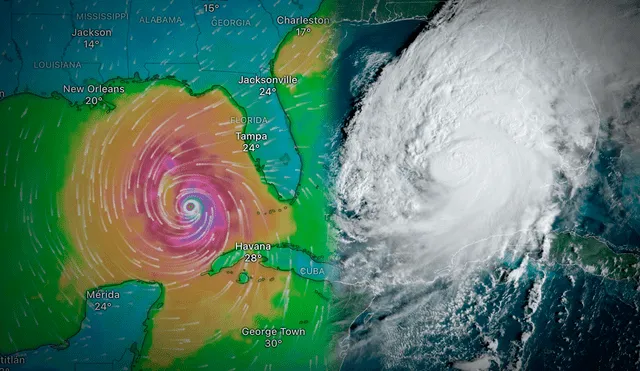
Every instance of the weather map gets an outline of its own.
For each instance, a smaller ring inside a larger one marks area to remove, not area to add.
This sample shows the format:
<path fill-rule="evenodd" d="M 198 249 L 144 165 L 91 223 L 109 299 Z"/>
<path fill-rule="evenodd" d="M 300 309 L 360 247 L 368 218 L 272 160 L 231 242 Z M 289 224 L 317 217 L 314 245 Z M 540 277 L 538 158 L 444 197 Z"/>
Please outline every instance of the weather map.
<path fill-rule="evenodd" d="M 640 363 L 640 231 L 640 4 L 633 0 L 594 1 L 462 0 L 162 0 L 66 1 L 2 0 L 0 6 L 1 237 L 0 371 L 260 370 L 637 370 Z"/>

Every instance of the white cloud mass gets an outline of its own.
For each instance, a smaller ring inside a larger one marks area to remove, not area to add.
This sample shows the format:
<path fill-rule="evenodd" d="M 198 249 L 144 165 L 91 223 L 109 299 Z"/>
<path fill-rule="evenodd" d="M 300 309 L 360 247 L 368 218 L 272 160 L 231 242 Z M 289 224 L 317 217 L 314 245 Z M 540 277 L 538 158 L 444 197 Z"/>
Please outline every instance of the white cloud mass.
<path fill-rule="evenodd" d="M 588 182 L 587 167 L 594 158 L 601 124 L 615 115 L 625 95 L 640 84 L 640 18 L 635 1 L 469 0 L 446 7 L 432 27 L 421 34 L 403 54 L 384 68 L 377 82 L 370 87 L 348 127 L 337 183 L 341 211 L 336 222 L 351 243 L 344 242 L 344 283 L 366 287 L 375 295 L 411 303 L 405 311 L 412 314 L 432 299 L 414 299 L 411 292 L 422 291 L 438 277 L 457 282 L 481 262 L 523 250 L 540 248 L 539 241 L 548 233 L 561 205 L 560 200 Z M 389 357 L 412 345 L 412 336 L 419 337 L 419 329 L 393 329 L 393 321 L 381 330 L 389 341 Z"/>

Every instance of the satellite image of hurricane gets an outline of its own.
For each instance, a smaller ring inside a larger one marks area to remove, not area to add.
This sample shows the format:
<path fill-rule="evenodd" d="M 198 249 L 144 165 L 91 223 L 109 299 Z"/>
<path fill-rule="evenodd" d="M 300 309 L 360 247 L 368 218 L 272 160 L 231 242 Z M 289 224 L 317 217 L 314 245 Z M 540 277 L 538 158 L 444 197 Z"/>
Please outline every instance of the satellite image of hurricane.
<path fill-rule="evenodd" d="M 0 371 L 292 370 L 539 371 L 640 370 L 640 0 L 112 0 L 6 0 L 0 2 L 0 204 Z"/>
<path fill-rule="evenodd" d="M 366 364 L 373 369 L 550 370 L 635 370 L 640 368 L 639 338 L 638 251 L 640 240 L 640 166 L 640 3 L 631 1 L 504 1 L 462 1 L 449 4 L 400 56 L 386 65 L 361 99 L 346 128 L 346 140 L 341 151 L 336 188 L 340 212 L 335 219 L 340 231 L 345 301 L 356 300 L 363 310 L 350 326 L 344 370 Z"/>

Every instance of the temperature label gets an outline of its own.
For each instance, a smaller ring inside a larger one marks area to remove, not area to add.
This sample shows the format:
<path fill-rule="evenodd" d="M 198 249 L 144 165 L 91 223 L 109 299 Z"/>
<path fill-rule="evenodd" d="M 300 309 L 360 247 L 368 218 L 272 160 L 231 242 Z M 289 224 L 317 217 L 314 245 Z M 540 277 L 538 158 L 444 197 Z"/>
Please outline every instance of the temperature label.
<path fill-rule="evenodd" d="M 236 136 L 238 140 L 244 141 L 242 148 L 243 152 L 252 152 L 260 148 L 261 144 L 254 142 L 261 141 L 266 141 L 268 138 L 267 134 L 263 133 L 249 133 L 243 134 L 245 133 L 236 132 Z"/>
<path fill-rule="evenodd" d="M 296 336 L 305 336 L 307 331 L 303 328 L 290 328 L 282 327 L 277 329 L 275 328 L 245 328 L 247 327 L 241 329 L 241 335 L 248 337 L 264 337 L 264 346 L 267 348 L 274 348 L 278 346 L 283 343 L 283 338 L 287 337 Z"/>
<path fill-rule="evenodd" d="M 102 97 L 90 96 L 92 97 L 85 97 L 85 104 L 90 105 L 96 105 L 104 100 L 103 99 Z"/>
<path fill-rule="evenodd" d="M 84 47 L 87 49 L 92 49 L 99 45 L 100 44 L 100 40 L 84 40 Z"/>
<path fill-rule="evenodd" d="M 276 88 L 266 88 L 262 87 L 261 86 L 259 95 L 262 96 L 269 96 L 276 93 Z"/>
<path fill-rule="evenodd" d="M 303 27 L 296 29 L 298 37 L 299 36 L 303 36 L 308 33 L 312 33 L 310 32 L 312 31 L 310 27 Z"/>
<path fill-rule="evenodd" d="M 252 152 L 260 148 L 260 144 L 249 144 L 245 143 L 244 145 L 243 143 L 243 152 Z"/>
<path fill-rule="evenodd" d="M 282 340 L 280 339 L 266 339 L 265 342 L 265 347 L 268 348 L 274 348 L 278 346 L 278 345 L 282 343 Z"/>
<path fill-rule="evenodd" d="M 204 4 L 204 11 L 207 12 L 211 13 L 216 12 L 214 11 L 220 8 L 219 4 Z"/>
<path fill-rule="evenodd" d="M 86 296 L 87 300 L 95 300 L 87 304 L 92 306 L 95 311 L 104 311 L 112 307 L 112 303 L 109 301 L 120 299 L 120 293 L 116 291 L 112 290 L 106 290 L 99 289 L 95 290 L 90 290 L 86 292 Z"/>
<path fill-rule="evenodd" d="M 95 312 L 96 311 L 104 311 L 113 306 L 111 302 L 96 302 L 93 304 Z"/>
<path fill-rule="evenodd" d="M 246 254 L 245 257 L 245 262 L 250 262 L 252 263 L 260 261 L 262 259 L 262 255 L 260 254 Z"/>

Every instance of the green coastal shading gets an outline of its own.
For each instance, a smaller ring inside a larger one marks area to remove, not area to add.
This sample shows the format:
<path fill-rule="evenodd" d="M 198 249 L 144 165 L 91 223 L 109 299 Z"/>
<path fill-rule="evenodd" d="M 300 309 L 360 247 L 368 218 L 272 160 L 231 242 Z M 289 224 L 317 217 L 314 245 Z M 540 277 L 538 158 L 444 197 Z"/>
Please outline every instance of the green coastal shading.
<path fill-rule="evenodd" d="M 567 233 L 555 235 L 549 254 L 550 259 L 561 264 L 576 265 L 587 272 L 607 278 L 617 280 L 638 279 L 640 270 L 640 259 L 637 255 L 629 253 L 617 253 L 604 243 L 593 237 L 584 237 Z"/>
<path fill-rule="evenodd" d="M 227 252 L 221 255 L 212 262 L 211 269 L 206 273 L 210 276 L 217 274 L 224 270 L 233 266 L 239 262 L 245 255 L 251 251 L 235 250 L 235 249 Z"/>
<path fill-rule="evenodd" d="M 323 103 L 330 101 L 328 87 L 324 76 L 319 75 L 311 78 L 301 78 L 296 91 L 307 93 L 304 100 L 313 102 L 303 109 L 295 108 L 300 101 L 297 97 L 300 93 L 291 93 L 287 87 L 278 86 L 278 95 L 284 107 L 288 107 L 287 114 L 292 122 L 292 133 L 303 161 L 298 196 L 292 206 L 293 217 L 295 221 L 296 231 L 289 239 L 290 244 L 299 246 L 320 261 L 329 261 L 335 251 L 329 242 L 328 199 L 329 189 L 327 183 L 330 163 L 329 152 L 329 142 L 332 137 L 330 130 L 326 124 L 330 119 L 331 113 L 329 109 L 307 110 L 308 106 L 315 107 L 321 107 Z"/>
<path fill-rule="evenodd" d="M 0 120 L 3 124 L 3 131 L 0 142 L 4 172 L 0 187 L 0 202 L 3 206 L 1 221 L 3 247 L 0 251 L 3 267 L 0 271 L 0 279 L 3 283 L 3 304 L 0 308 L 3 335 L 0 339 L 0 353 L 5 354 L 27 349 L 32 349 L 44 344 L 61 344 L 75 333 L 84 316 L 84 301 L 81 295 L 68 291 L 61 291 L 58 286 L 68 257 L 75 253 L 63 230 L 59 194 L 63 187 L 67 172 L 67 159 L 72 156 L 73 139 L 93 113 L 102 109 L 88 106 L 73 106 L 58 94 L 47 99 L 26 93 L 5 98 L 0 103 Z"/>
<path fill-rule="evenodd" d="M 249 282 L 250 278 L 250 276 L 247 271 L 243 271 L 238 275 L 238 280 L 236 281 L 240 284 L 245 284 Z"/>
<path fill-rule="evenodd" d="M 334 249 L 329 242 L 328 198 L 329 190 L 328 184 L 331 141 L 335 133 L 328 123 L 336 121 L 332 103 L 333 95 L 331 89 L 331 70 L 309 76 L 297 75 L 298 81 L 294 93 L 286 85 L 276 84 L 278 97 L 291 123 L 291 131 L 302 160 L 301 177 L 296 199 L 291 205 L 297 231 L 287 241 L 296 246 L 312 255 L 316 261 L 327 262 L 333 257 Z M 285 37 L 283 43 L 290 42 L 297 33 L 292 32 Z"/>
<path fill-rule="evenodd" d="M 298 336 L 278 336 L 268 338 L 263 336 L 242 336 L 240 327 L 208 343 L 195 354 L 189 357 L 177 360 L 167 368 L 158 368 L 167 371 L 204 369 L 227 370 L 233 369 L 240 370 L 319 370 L 332 369 L 328 357 L 328 345 L 331 340 L 330 314 L 331 304 L 327 299 L 331 294 L 329 285 L 324 282 L 313 281 L 292 274 L 288 280 L 288 289 L 272 298 L 271 302 L 273 310 L 284 314 L 276 316 L 255 316 L 251 328 L 273 328 L 304 329 L 306 334 Z M 277 347 L 266 347 L 265 339 L 276 339 Z"/>
<path fill-rule="evenodd" d="M 270 250 L 251 251 L 249 250 L 231 250 L 216 258 L 212 264 L 211 268 L 207 273 L 209 276 L 217 274 L 226 269 L 233 267 L 247 256 L 256 255 L 257 261 L 245 260 L 248 264 L 259 264 L 265 267 L 285 271 L 291 271 L 301 277 L 318 281 L 329 280 L 333 280 L 338 278 L 338 268 L 330 264 L 317 261 L 304 250 L 290 244 L 280 244 L 272 246 Z M 239 283 L 245 283 L 240 278 Z"/>

